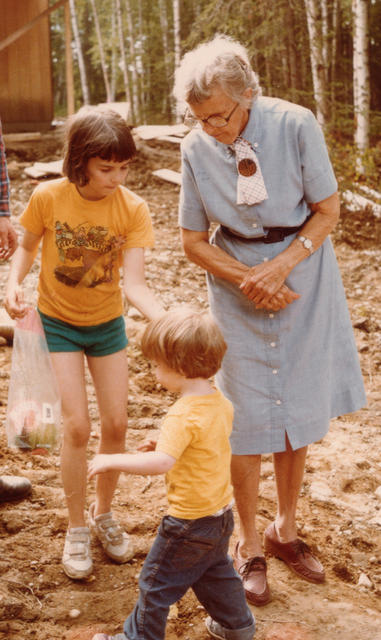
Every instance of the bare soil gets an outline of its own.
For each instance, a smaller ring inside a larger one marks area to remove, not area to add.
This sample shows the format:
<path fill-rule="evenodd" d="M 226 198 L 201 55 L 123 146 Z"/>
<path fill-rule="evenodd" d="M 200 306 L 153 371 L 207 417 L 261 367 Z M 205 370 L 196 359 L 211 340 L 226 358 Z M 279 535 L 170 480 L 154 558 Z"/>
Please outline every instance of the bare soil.
<path fill-rule="evenodd" d="M 289 571 L 281 561 L 269 557 L 269 579 L 273 595 L 272 603 L 263 608 L 252 608 L 257 620 L 256 639 L 262 640 L 381 640 L 381 465 L 380 461 L 381 439 L 381 315 L 380 247 L 381 223 L 368 211 L 348 212 L 343 210 L 341 221 L 333 236 L 350 308 L 368 397 L 368 406 L 355 414 L 341 416 L 333 421 L 328 435 L 310 448 L 298 512 L 300 535 L 317 550 L 326 567 L 327 579 L 325 585 L 318 586 L 303 581 Z M 0 505 L 1 554 L 0 559 L 0 639 L 89 640 L 95 631 L 121 632 L 123 621 L 133 607 L 137 596 L 139 572 L 166 507 L 164 480 L 160 477 L 121 476 L 114 502 L 114 511 L 135 542 L 137 553 L 132 562 L 119 566 L 106 559 L 97 543 L 93 541 L 94 573 L 89 579 L 77 582 L 66 577 L 61 566 L 61 556 L 66 526 L 66 511 L 60 476 L 58 455 L 33 455 L 7 448 L 5 431 L 0 430 L 0 473 L 23 475 L 31 480 L 34 489 L 30 498 L 18 503 Z M 147 274 L 150 284 L 168 307 L 184 303 L 200 308 L 208 308 L 203 271 L 188 262 L 181 252 L 177 225 L 178 186 L 153 178 L 151 171 L 158 168 L 179 169 L 179 153 L 172 143 L 140 142 L 140 153 L 130 172 L 127 184 L 149 202 L 156 232 L 156 247 L 147 253 Z M 138 335 L 145 322 L 134 309 L 126 309 L 129 343 L 130 388 L 128 450 L 133 451 L 142 440 L 155 434 L 162 418 L 174 397 L 158 387 L 139 349 Z M 56 131 L 31 144 L 13 144 L 8 151 L 15 225 L 36 183 L 25 176 L 23 169 L 35 161 L 49 161 L 61 157 L 61 143 Z M 189 591 L 171 610 L 167 628 L 167 639 L 207 639 L 204 624 L 205 612 Z M 276 499 L 271 456 L 264 456 L 262 468 L 259 508 L 259 527 L 263 531 L 275 515 Z M 4 340 L 0 347 L 0 422 L 4 424 L 12 349 Z M 90 459 L 97 450 L 99 424 L 94 392 L 89 378 L 88 389 L 93 428 L 88 454 Z M 34 302 L 38 267 L 34 266 L 26 282 L 28 301 Z M 0 288 L 3 293 L 9 266 L 3 263 L 0 267 Z M 94 485 L 89 484 L 88 504 L 94 496 Z M 232 540 L 232 549 L 237 537 L 236 531 Z"/>

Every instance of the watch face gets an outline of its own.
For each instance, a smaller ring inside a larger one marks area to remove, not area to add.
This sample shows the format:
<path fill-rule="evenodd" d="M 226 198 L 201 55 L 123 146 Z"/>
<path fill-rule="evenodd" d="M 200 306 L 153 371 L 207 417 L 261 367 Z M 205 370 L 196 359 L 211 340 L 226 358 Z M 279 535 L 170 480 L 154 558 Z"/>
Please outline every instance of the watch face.
<path fill-rule="evenodd" d="M 306 248 L 309 249 L 312 247 L 312 241 L 310 239 L 306 238 L 303 243 Z"/>

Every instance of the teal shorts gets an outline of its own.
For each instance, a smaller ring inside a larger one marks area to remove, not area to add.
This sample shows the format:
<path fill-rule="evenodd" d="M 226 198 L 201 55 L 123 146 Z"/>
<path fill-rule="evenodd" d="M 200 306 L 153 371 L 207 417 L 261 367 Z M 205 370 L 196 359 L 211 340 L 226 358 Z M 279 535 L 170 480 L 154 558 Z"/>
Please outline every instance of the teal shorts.
<path fill-rule="evenodd" d="M 124 317 L 120 316 L 107 322 L 91 326 L 75 326 L 39 312 L 44 329 L 49 351 L 52 352 L 70 352 L 81 351 L 90 356 L 96 357 L 109 355 L 117 352 L 125 348 L 128 344 L 128 340 L 126 334 Z"/>

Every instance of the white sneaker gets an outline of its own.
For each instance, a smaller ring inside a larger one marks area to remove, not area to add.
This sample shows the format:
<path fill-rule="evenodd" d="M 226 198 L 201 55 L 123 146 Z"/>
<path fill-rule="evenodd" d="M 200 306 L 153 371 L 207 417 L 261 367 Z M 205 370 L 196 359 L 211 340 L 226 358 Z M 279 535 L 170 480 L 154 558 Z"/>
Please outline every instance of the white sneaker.
<path fill-rule="evenodd" d="M 112 517 L 112 512 L 105 513 L 94 517 L 95 503 L 91 503 L 89 510 L 89 523 L 91 529 L 101 543 L 106 554 L 113 560 L 118 563 L 125 563 L 133 557 L 135 552 L 130 537 Z"/>
<path fill-rule="evenodd" d="M 93 566 L 90 549 L 90 531 L 88 527 L 78 527 L 69 529 L 66 535 L 62 560 L 64 570 L 67 576 L 73 579 L 81 579 L 89 576 L 92 572 Z"/>

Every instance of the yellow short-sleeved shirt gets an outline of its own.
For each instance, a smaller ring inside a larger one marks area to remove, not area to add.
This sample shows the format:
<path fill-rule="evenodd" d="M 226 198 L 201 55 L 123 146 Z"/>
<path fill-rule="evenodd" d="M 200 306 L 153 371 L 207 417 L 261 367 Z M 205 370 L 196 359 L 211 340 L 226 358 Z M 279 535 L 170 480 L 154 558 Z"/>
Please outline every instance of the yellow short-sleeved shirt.
<path fill-rule="evenodd" d="M 163 422 L 156 449 L 175 458 L 176 462 L 172 468 L 166 475 L 167 495 L 169 503 L 169 515 L 186 519 L 194 519 L 214 514 L 231 501 L 233 495 L 230 478 L 231 451 L 229 437 L 232 429 L 233 415 L 233 407 L 229 400 L 217 389 L 214 393 L 200 396 L 183 396 L 172 406 Z"/>
<path fill-rule="evenodd" d="M 74 325 L 83 326 L 97 325 L 117 317 L 123 313 L 123 306 L 119 273 L 122 251 L 126 249 L 152 246 L 154 241 L 152 225 L 147 204 L 138 196 L 123 186 L 119 186 L 112 194 L 100 200 L 90 201 L 83 198 L 78 192 L 74 184 L 69 182 L 66 177 L 39 184 L 35 190 L 20 220 L 23 226 L 32 233 L 43 236 L 41 266 L 38 289 L 39 293 L 38 307 L 43 313 Z"/>

